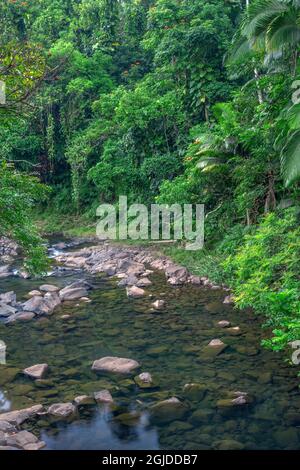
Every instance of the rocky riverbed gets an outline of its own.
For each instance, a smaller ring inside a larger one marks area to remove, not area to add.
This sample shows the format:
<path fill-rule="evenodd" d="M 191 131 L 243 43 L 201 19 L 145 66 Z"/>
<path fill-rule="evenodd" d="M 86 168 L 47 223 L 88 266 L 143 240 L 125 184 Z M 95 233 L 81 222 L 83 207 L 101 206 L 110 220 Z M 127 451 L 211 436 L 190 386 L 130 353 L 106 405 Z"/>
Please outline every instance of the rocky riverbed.
<path fill-rule="evenodd" d="M 296 370 L 284 364 L 282 358 L 260 348 L 261 331 L 258 320 L 249 312 L 234 311 L 226 288 L 212 284 L 208 279 L 190 275 L 186 269 L 145 249 L 102 244 L 78 249 L 63 242 L 51 247 L 50 254 L 54 261 L 53 271 L 43 281 L 10 277 L 0 283 L 2 312 L 7 308 L 0 325 L 0 338 L 6 342 L 6 364 L 0 364 L 0 449 L 94 449 L 117 448 L 224 449 L 299 448 L 300 401 Z"/>

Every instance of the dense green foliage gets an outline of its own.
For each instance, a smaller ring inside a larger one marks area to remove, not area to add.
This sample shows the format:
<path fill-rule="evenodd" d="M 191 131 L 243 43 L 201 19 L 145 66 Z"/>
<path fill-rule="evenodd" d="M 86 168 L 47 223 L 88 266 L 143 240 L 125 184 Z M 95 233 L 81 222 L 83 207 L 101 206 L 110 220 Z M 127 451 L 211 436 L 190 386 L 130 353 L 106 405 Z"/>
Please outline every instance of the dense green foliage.
<path fill-rule="evenodd" d="M 30 173 L 33 167 L 43 183 L 52 187 L 52 195 L 47 207 L 48 212 L 95 218 L 95 207 L 101 202 L 117 203 L 119 195 L 127 195 L 130 202 L 204 203 L 206 208 L 206 250 L 211 249 L 220 264 L 218 270 L 234 289 L 238 305 L 252 307 L 265 315 L 274 331 L 274 339 L 266 344 L 281 349 L 299 334 L 299 249 L 297 245 L 299 230 L 298 214 L 300 165 L 300 127 L 299 80 L 300 6 L 297 0 L 133 0 L 36 0 L 29 2 L 4 0 L 0 8 L 5 22 L 1 39 L 2 45 L 0 79 L 8 65 L 6 81 L 10 90 L 18 82 L 5 108 L 5 124 L 0 124 L 0 160 L 14 162 L 19 171 Z M 23 50 L 20 58 L 16 51 Z M 14 122 L 9 117 L 14 112 Z"/>

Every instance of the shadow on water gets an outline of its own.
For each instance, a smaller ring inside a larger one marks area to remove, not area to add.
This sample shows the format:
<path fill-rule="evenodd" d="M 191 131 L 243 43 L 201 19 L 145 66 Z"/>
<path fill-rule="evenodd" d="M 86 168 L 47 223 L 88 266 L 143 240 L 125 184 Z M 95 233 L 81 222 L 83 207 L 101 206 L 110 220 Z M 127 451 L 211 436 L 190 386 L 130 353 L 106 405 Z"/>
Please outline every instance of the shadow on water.
<path fill-rule="evenodd" d="M 265 449 L 300 449 L 300 401 L 296 369 L 284 363 L 282 356 L 262 349 L 260 343 L 263 334 L 258 320 L 249 312 L 240 312 L 222 303 L 225 293 L 188 286 L 176 288 L 167 285 L 163 276 L 157 273 L 152 276 L 153 284 L 146 292 L 153 296 L 135 300 L 127 299 L 125 290 L 116 287 L 116 281 L 99 277 L 92 280 L 97 288 L 91 294 L 92 303 L 66 303 L 51 316 L 20 324 L 0 325 L 0 339 L 5 339 L 7 346 L 7 366 L 0 365 L 0 412 L 40 403 L 47 405 L 54 403 L 71 401 L 77 396 L 105 389 L 109 389 L 116 403 L 112 410 L 97 407 L 80 409 L 76 420 L 69 423 L 52 423 L 43 415 L 35 423 L 28 423 L 28 428 L 39 433 L 49 449 L 191 449 L 228 448 Z M 96 375 L 90 368 L 94 360 L 106 355 L 127 357 L 138 360 L 142 366 L 141 370 L 153 374 L 155 389 L 140 389 L 131 377 Z M 187 407 L 185 415 L 170 414 L 162 420 L 150 419 L 149 410 L 152 404 L 174 396 L 179 397 Z M 19 373 L 25 367 L 44 362 L 49 363 L 49 373 L 45 380 L 33 382 Z M 21 295 L 39 286 L 40 282 L 11 279 L 0 285 L 2 290 L 14 290 Z M 246 392 L 254 399 L 252 404 L 241 407 L 221 406 L 235 390 Z M 214 338 L 220 338 L 228 347 L 218 356 L 204 354 L 204 348 Z M 187 383 L 201 384 L 201 393 L 192 397 L 185 394 L 182 387 Z M 151 302 L 156 299 L 164 299 L 168 308 L 160 313 L 151 313 Z M 217 325 L 219 320 L 229 320 L 233 326 L 240 326 L 240 334 L 233 334 Z M 72 278 L 48 278 L 51 283 L 66 285 Z M 63 319 L 62 315 L 70 315 L 70 319 Z"/>

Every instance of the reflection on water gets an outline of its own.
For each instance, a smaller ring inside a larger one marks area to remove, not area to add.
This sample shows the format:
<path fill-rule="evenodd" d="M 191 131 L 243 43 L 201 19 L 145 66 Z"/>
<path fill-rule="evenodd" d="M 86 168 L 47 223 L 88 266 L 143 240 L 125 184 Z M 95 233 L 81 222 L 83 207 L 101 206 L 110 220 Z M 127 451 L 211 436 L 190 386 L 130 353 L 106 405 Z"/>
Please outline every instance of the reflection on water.
<path fill-rule="evenodd" d="M 47 443 L 48 448 L 56 450 L 66 449 L 73 450 L 79 449 L 98 450 L 128 450 L 133 448 L 137 450 L 152 450 L 159 449 L 158 435 L 156 429 L 148 426 L 148 418 L 146 412 L 141 416 L 135 426 L 128 427 L 114 420 L 107 411 L 96 409 L 92 415 L 72 423 L 67 426 L 62 424 L 58 425 L 47 432 L 42 432 L 41 436 Z"/>
<path fill-rule="evenodd" d="M 92 304 L 66 303 L 49 318 L 45 317 L 22 324 L 0 325 L 0 337 L 5 339 L 8 352 L 7 365 L 0 368 L 0 388 L 5 391 L 5 404 L 10 402 L 13 410 L 40 403 L 46 405 L 53 403 L 72 401 L 75 397 L 108 388 L 116 402 L 111 412 L 95 406 L 90 409 L 80 409 L 78 417 L 73 423 L 57 424 L 42 416 L 27 428 L 41 434 L 49 449 L 199 449 L 222 448 L 271 449 L 300 449 L 300 399 L 296 367 L 288 367 L 281 356 L 261 348 L 262 331 L 258 321 L 249 313 L 236 311 L 230 306 L 221 304 L 225 293 L 201 289 L 190 285 L 179 288 L 167 286 L 163 275 L 155 274 L 152 279 L 154 284 L 146 291 L 154 297 L 135 300 L 127 299 L 125 289 L 116 288 L 115 282 L 100 278 L 92 280 L 98 288 L 91 293 Z M 131 377 L 97 375 L 90 368 L 94 360 L 107 355 L 126 357 L 138 360 L 142 365 L 142 371 L 153 374 L 155 389 L 139 389 Z M 150 408 L 152 404 L 174 396 L 178 397 L 188 407 L 185 417 L 170 414 L 164 421 L 151 418 Z M 19 373 L 23 368 L 45 362 L 49 364 L 49 374 L 42 382 L 33 382 Z M 253 399 L 252 405 L 236 408 L 220 406 L 235 391 L 247 392 Z M 38 281 L 10 279 L 1 290 L 15 290 L 19 296 L 39 286 Z M 220 338 L 228 347 L 216 357 L 205 354 L 203 349 L 213 338 Z M 193 397 L 185 394 L 183 387 L 187 382 L 200 384 L 201 393 Z M 150 309 L 153 299 L 165 299 L 167 309 L 155 315 Z M 218 326 L 219 320 L 229 320 L 233 326 L 240 326 L 240 332 L 231 332 Z M 70 278 L 54 278 L 42 281 L 61 285 L 72 282 Z M 62 319 L 67 314 L 71 317 Z"/>
<path fill-rule="evenodd" d="M 11 406 L 11 402 L 6 398 L 5 393 L 0 390 L 0 412 L 5 412 L 9 411 Z"/>

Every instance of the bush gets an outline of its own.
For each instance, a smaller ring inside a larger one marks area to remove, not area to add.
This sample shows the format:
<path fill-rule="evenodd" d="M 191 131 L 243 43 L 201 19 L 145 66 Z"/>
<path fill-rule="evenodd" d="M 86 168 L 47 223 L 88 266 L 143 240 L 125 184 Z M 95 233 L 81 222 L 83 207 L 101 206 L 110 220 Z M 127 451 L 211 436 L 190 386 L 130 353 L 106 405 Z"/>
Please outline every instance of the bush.
<path fill-rule="evenodd" d="M 299 242 L 300 236 L 299 217 L 296 209 L 290 209 L 281 214 L 271 213 L 265 217 L 254 233 L 245 236 L 243 245 L 234 253 L 228 256 L 223 264 L 224 270 L 231 280 L 237 305 L 242 308 L 252 307 L 258 312 L 267 317 L 267 325 L 273 328 L 273 338 L 264 341 L 265 345 L 275 350 L 283 349 L 289 342 L 300 338 L 300 281 L 299 274 L 300 246 Z"/>

